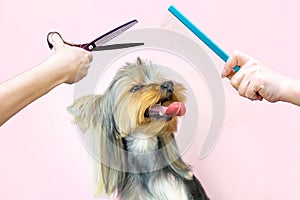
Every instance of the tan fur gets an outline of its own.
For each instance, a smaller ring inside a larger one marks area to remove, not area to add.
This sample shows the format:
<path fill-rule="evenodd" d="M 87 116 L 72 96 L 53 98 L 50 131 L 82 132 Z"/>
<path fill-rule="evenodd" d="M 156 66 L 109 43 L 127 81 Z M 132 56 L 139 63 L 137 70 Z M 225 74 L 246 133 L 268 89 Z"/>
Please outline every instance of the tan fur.
<path fill-rule="evenodd" d="M 74 116 L 75 121 L 84 132 L 88 130 L 93 133 L 92 152 L 97 158 L 98 155 L 100 161 L 98 175 L 98 185 L 97 194 L 103 193 L 112 194 L 116 189 L 118 185 L 124 178 L 126 170 L 124 164 L 125 163 L 123 148 L 122 139 L 135 133 L 143 133 L 151 136 L 160 135 L 162 139 L 164 156 L 173 163 L 171 165 L 173 169 L 186 179 L 191 179 L 193 175 L 186 165 L 181 159 L 175 145 L 170 145 L 174 140 L 173 133 L 177 131 L 177 116 L 168 121 L 153 120 L 144 116 L 145 111 L 151 106 L 155 104 L 162 99 L 167 97 L 167 93 L 161 90 L 160 84 L 167 81 L 151 63 L 145 64 L 142 60 L 138 58 L 136 64 L 128 64 L 119 70 L 108 89 L 101 95 L 91 95 L 83 97 L 75 101 L 68 109 Z M 172 101 L 185 102 L 185 97 L 184 93 L 185 89 L 181 84 L 174 82 L 174 92 L 172 95 Z M 144 87 L 134 93 L 129 91 L 132 87 L 139 84 L 144 84 Z M 166 102 L 166 106 L 172 102 Z"/>

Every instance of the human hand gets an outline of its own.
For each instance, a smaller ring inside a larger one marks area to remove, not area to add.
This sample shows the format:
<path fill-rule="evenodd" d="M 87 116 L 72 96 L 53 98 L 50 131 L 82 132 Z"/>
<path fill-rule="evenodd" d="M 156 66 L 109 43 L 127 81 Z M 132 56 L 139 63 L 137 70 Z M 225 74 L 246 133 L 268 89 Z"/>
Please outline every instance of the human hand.
<path fill-rule="evenodd" d="M 231 84 L 238 92 L 242 96 L 247 98 L 251 100 L 260 100 L 265 99 L 270 102 L 276 102 L 282 100 L 284 89 L 288 83 L 289 79 L 265 67 L 262 63 L 255 59 L 247 55 L 240 52 L 236 51 L 228 60 L 225 65 L 224 69 L 221 75 L 223 78 L 230 76 L 233 72 L 233 68 L 237 65 L 241 67 L 240 70 L 231 77 Z"/>
<path fill-rule="evenodd" d="M 59 35 L 55 33 L 53 33 L 49 38 L 55 50 L 55 52 L 51 58 L 54 63 L 53 62 L 53 67 L 57 67 L 57 73 L 61 75 L 62 75 L 63 82 L 66 83 L 71 84 L 77 82 L 86 76 L 88 72 L 88 70 L 93 59 L 91 52 L 89 52 L 83 49 L 76 47 L 70 46 L 64 43 Z"/>

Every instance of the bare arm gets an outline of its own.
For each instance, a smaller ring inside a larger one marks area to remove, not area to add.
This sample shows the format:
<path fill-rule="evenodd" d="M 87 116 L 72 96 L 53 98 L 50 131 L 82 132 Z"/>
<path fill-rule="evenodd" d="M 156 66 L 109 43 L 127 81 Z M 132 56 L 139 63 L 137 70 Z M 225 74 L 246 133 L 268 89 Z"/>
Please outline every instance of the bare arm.
<path fill-rule="evenodd" d="M 285 102 L 287 102 L 300 106 L 300 79 L 294 80 L 291 79 L 286 85 L 284 89 L 283 94 L 281 100 Z"/>
<path fill-rule="evenodd" d="M 67 83 L 71 84 L 77 82 L 87 75 L 88 69 L 92 60 L 92 54 L 82 49 L 65 45 L 57 35 L 54 35 L 52 41 L 56 52 L 44 62 L 29 70 L 5 82 L 0 84 L 0 126 L 6 122 L 10 118 L 26 106 L 35 100 L 44 95 L 57 86 L 63 83 Z"/>

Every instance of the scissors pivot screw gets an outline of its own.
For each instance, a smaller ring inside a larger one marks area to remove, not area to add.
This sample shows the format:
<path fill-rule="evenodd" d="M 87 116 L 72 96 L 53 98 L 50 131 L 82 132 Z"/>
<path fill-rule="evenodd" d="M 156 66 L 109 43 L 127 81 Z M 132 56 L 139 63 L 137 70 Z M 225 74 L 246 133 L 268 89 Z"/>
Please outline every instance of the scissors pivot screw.
<path fill-rule="evenodd" d="M 89 50 L 92 50 L 93 49 L 93 45 L 89 45 L 88 49 L 89 47 Z"/>

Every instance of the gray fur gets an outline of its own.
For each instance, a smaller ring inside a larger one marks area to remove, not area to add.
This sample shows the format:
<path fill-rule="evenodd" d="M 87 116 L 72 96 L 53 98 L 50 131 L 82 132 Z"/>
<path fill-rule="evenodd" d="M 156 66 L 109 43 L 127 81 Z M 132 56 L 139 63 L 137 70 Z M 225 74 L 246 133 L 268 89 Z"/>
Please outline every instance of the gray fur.
<path fill-rule="evenodd" d="M 148 102 L 152 102 L 150 106 L 166 96 L 166 92 L 160 90 L 160 86 L 166 80 L 155 65 L 151 63 L 144 63 L 139 57 L 136 63 L 128 64 L 119 70 L 109 87 L 103 95 L 91 95 L 77 100 L 68 110 L 74 115 L 75 121 L 84 131 L 89 130 L 92 134 L 92 153 L 100 159 L 98 183 L 99 182 L 98 192 L 103 192 L 109 194 L 116 192 L 122 200 L 181 200 L 194 199 L 209 200 L 201 185 L 193 175 L 190 169 L 181 159 L 173 134 L 170 130 L 176 129 L 177 123 L 176 117 L 169 121 L 163 121 L 146 119 L 143 113 Z M 174 81 L 174 91 L 171 97 L 183 102 L 185 98 L 183 93 L 184 87 Z M 144 85 L 141 90 L 132 92 L 131 88 L 140 84 Z M 144 101 L 138 99 L 143 99 L 143 95 L 147 95 Z"/>

